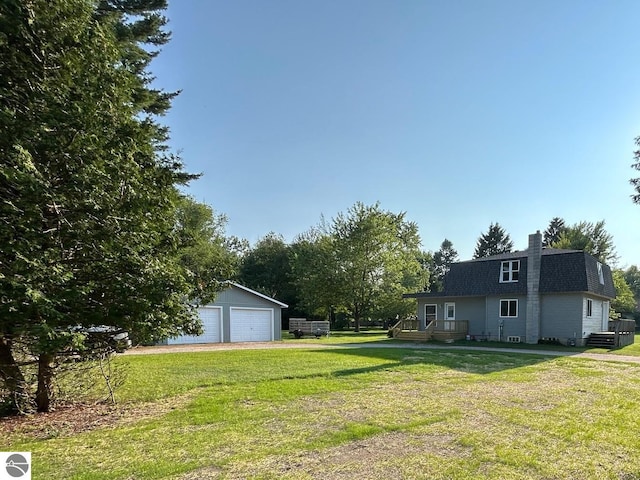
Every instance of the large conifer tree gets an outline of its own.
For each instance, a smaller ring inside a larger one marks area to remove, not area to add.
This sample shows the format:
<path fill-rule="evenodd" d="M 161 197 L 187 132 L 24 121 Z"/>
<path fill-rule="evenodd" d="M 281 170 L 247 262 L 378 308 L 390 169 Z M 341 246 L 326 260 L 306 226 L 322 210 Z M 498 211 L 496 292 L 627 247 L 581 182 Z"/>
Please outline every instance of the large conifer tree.
<path fill-rule="evenodd" d="M 445 238 L 441 244 L 440 249 L 433 254 L 433 277 L 431 283 L 431 287 L 432 291 L 442 291 L 444 284 L 444 278 L 450 269 L 452 263 L 458 262 L 458 253 L 453 247 L 453 245 L 451 241 Z"/>
<path fill-rule="evenodd" d="M 508 233 L 497 223 L 491 223 L 487 232 L 483 234 L 478 238 L 473 258 L 481 258 L 508 252 L 512 251 L 513 244 Z"/>
<path fill-rule="evenodd" d="M 632 195 L 632 199 L 634 203 L 640 204 L 640 177 L 636 178 L 630 180 L 631 184 L 633 185 L 636 193 Z M 636 150 L 634 153 L 634 162 L 632 165 L 633 168 L 640 171 L 640 150 Z M 640 137 L 637 137 L 635 140 L 636 145 L 640 147 Z"/>
<path fill-rule="evenodd" d="M 542 245 L 545 247 L 549 247 L 560 239 L 561 235 L 567 230 L 564 219 L 558 217 L 554 217 L 549 223 L 547 228 L 543 234 L 543 241 Z"/>
<path fill-rule="evenodd" d="M 166 6 L 163 0 L 35 0 L 31 1 L 9 0 L 0 3 L 0 178 L 0 380 L 11 394 L 10 403 L 15 410 L 52 409 L 52 387 L 58 363 L 67 356 L 90 354 L 85 329 L 99 324 L 136 333 L 136 338 L 149 339 L 199 330 L 198 320 L 184 302 L 192 290 L 176 258 L 174 206 L 179 196 L 176 186 L 189 180 L 179 160 L 166 150 L 167 131 L 155 119 L 168 109 L 173 94 L 152 89 L 147 67 L 155 54 L 142 46 L 160 46 L 168 40 L 161 11 Z M 38 366 L 35 392 L 21 365 L 30 360 Z"/>

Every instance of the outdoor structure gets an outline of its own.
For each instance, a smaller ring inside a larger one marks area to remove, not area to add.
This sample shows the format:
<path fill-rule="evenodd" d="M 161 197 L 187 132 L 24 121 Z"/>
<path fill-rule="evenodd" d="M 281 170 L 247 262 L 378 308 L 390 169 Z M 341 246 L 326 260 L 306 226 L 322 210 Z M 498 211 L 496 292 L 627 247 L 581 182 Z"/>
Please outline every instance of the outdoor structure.
<path fill-rule="evenodd" d="M 608 346 L 616 346 L 634 339 L 631 325 L 609 323 L 609 305 L 616 294 L 610 268 L 583 251 L 542 248 L 542 234 L 538 232 L 529 236 L 529 245 L 526 251 L 512 252 L 453 264 L 445 277 L 443 291 L 405 294 L 404 298 L 417 298 L 417 318 L 414 325 L 400 323 L 392 330 L 395 336 L 417 339 L 461 339 L 467 337 L 478 340 L 536 343 L 541 342 L 558 342 L 571 345 L 584 345 L 590 337 L 594 339 L 601 333 L 614 336 L 606 342 Z"/>
<path fill-rule="evenodd" d="M 203 325 L 204 333 L 199 336 L 191 336 L 185 335 L 170 339 L 166 343 L 172 345 L 178 344 L 236 342 L 272 341 L 281 339 L 281 322 L 282 308 L 288 308 L 285 304 L 234 282 L 229 282 L 229 286 L 218 294 L 214 303 L 198 307 L 198 312 Z"/>
<path fill-rule="evenodd" d="M 305 318 L 289 318 L 289 333 L 292 333 L 296 338 L 300 338 L 305 335 L 314 336 L 318 338 L 322 336 L 328 336 L 330 332 L 330 321 L 310 321 Z"/>

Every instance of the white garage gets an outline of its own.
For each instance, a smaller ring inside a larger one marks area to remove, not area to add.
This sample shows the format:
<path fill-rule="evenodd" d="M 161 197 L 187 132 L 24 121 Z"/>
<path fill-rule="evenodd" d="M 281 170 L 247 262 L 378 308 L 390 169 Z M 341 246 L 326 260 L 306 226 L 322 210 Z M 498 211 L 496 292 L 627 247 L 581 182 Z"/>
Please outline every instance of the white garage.
<path fill-rule="evenodd" d="M 230 281 L 227 288 L 220 292 L 212 304 L 198 307 L 198 312 L 203 325 L 204 334 L 197 336 L 184 335 L 165 341 L 169 344 L 215 343 L 271 341 L 281 339 L 281 330 L 282 308 L 288 308 L 286 304 L 236 283 Z"/>
<path fill-rule="evenodd" d="M 208 343 L 218 343 L 222 342 L 222 307 L 218 306 L 204 306 L 197 309 L 200 319 L 202 322 L 204 333 L 199 336 L 184 335 L 179 337 L 168 340 L 168 344 L 172 345 L 181 344 Z"/>
<path fill-rule="evenodd" d="M 230 342 L 237 342 L 270 341 L 273 339 L 273 328 L 274 314 L 273 309 L 257 308 L 236 308 L 232 307 L 230 310 L 230 323 L 231 327 L 230 336 Z"/>

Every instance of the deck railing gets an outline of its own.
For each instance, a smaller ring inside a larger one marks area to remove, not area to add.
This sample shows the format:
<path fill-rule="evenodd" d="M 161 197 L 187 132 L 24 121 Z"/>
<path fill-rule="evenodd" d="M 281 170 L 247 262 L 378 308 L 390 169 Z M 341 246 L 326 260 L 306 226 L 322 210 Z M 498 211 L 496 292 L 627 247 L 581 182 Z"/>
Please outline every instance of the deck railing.
<path fill-rule="evenodd" d="M 635 320 L 609 320 L 609 331 L 610 331 L 615 333 L 614 342 L 615 347 L 620 347 L 633 344 L 635 339 L 635 334 L 636 324 Z"/>
<path fill-rule="evenodd" d="M 431 322 L 429 326 L 431 326 L 434 332 L 468 333 L 468 321 L 464 320 L 438 320 Z"/>
<path fill-rule="evenodd" d="M 418 331 L 418 319 L 403 319 L 399 321 L 391 328 L 392 335 L 395 339 L 400 332 L 405 331 Z"/>
<path fill-rule="evenodd" d="M 428 323 L 426 327 L 425 332 L 427 338 L 437 337 L 442 339 L 449 338 L 463 338 L 468 332 L 468 321 L 464 320 L 436 320 Z M 391 329 L 392 336 L 396 337 L 402 332 L 418 331 L 418 320 L 414 319 L 407 319 L 398 321 Z"/>

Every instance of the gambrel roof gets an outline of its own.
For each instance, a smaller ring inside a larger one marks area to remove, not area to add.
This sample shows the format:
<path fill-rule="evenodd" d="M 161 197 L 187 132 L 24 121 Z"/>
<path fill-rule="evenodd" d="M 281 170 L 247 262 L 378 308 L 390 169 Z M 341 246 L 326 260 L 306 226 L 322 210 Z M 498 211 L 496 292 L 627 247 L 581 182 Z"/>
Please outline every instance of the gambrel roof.
<path fill-rule="evenodd" d="M 452 264 L 444 280 L 443 292 L 421 292 L 404 295 L 405 298 L 456 296 L 519 295 L 527 295 L 527 269 L 528 253 L 526 250 L 501 254 Z M 547 248 L 542 250 L 541 260 L 539 294 L 553 293 L 584 292 L 607 298 L 615 298 L 616 294 L 610 268 L 600 263 L 592 256 L 580 250 L 566 250 Z M 503 261 L 519 261 L 518 282 L 500 282 Z M 599 269 L 601 269 L 603 283 L 601 283 Z"/>

